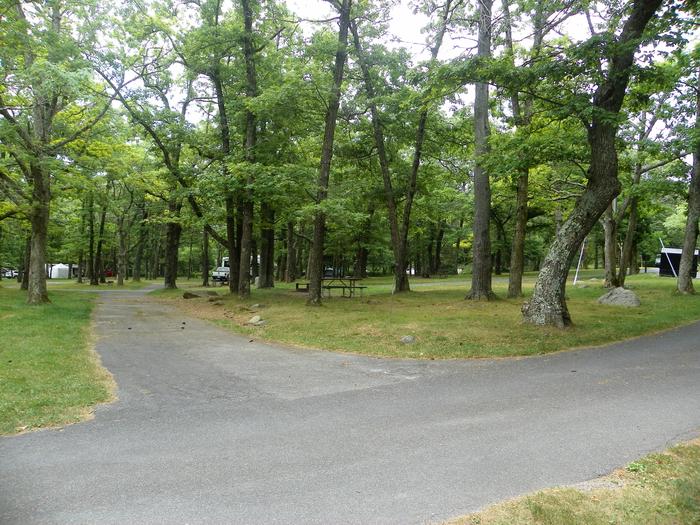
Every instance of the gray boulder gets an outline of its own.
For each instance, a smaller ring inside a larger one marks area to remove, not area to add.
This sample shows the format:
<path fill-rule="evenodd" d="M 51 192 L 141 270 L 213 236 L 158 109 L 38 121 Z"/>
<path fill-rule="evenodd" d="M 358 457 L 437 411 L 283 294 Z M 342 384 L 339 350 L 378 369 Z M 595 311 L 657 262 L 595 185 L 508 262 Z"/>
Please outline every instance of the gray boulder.
<path fill-rule="evenodd" d="M 410 345 L 408 344 L 413 344 L 416 342 L 416 338 L 414 336 L 410 335 L 406 335 L 401 337 L 400 342 L 403 344 Z"/>
<path fill-rule="evenodd" d="M 598 303 L 601 304 L 618 306 L 629 307 L 639 307 L 641 303 L 637 295 L 632 291 L 621 287 L 617 287 L 610 290 L 598 299 Z"/>
<path fill-rule="evenodd" d="M 257 315 L 251 317 L 246 324 L 252 325 L 256 325 L 262 320 L 261 316 Z"/>

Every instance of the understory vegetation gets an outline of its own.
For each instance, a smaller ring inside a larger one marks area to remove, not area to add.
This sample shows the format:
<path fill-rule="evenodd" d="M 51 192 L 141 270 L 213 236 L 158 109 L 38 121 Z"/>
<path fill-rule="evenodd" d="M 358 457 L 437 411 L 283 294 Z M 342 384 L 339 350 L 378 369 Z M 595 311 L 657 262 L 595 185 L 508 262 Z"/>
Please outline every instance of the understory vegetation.
<path fill-rule="evenodd" d="M 450 525 L 558 525 L 581 524 L 591 525 L 694 524 L 700 523 L 700 439 L 674 447 L 663 453 L 651 454 L 602 480 L 597 484 L 607 487 L 590 490 L 578 490 L 574 488 L 560 488 L 543 491 L 491 507 L 481 512 L 450 521 Z"/>
<path fill-rule="evenodd" d="M 584 346 L 594 346 L 654 332 L 694 321 L 700 317 L 700 297 L 679 295 L 675 290 L 675 281 L 652 274 L 642 274 L 628 278 L 628 286 L 641 298 L 641 308 L 628 308 L 598 305 L 597 300 L 605 292 L 601 271 L 586 271 L 576 286 L 570 284 L 567 290 L 570 307 L 576 318 L 576 324 L 566 330 L 537 328 L 520 322 L 521 299 L 504 299 L 488 302 L 464 301 L 468 277 L 417 280 L 411 294 L 391 294 L 392 284 L 390 278 L 372 278 L 362 281 L 367 286 L 362 296 L 350 299 L 334 296 L 324 302 L 324 308 L 309 309 L 305 305 L 305 294 L 296 292 L 294 285 L 279 285 L 276 289 L 256 290 L 247 301 L 225 293 L 227 289 L 218 289 L 221 296 L 212 300 L 206 297 L 182 300 L 182 291 L 158 290 L 154 296 L 170 300 L 193 315 L 211 320 L 225 328 L 254 337 L 298 346 L 391 357 L 430 358 L 500 357 L 536 355 Z M 524 281 L 526 294 L 531 292 L 536 275 L 527 274 Z M 253 315 L 260 315 L 265 322 L 261 327 L 246 324 Z M 507 281 L 496 279 L 493 287 L 499 293 L 507 287 Z M 415 344 L 402 344 L 400 338 L 406 334 L 416 338 Z M 186 289 L 196 293 L 205 289 L 192 284 Z"/>
<path fill-rule="evenodd" d="M 89 417 L 93 406 L 112 399 L 113 381 L 110 374 L 102 367 L 92 348 L 90 332 L 90 320 L 94 302 L 91 295 L 62 292 L 52 293 L 52 303 L 34 307 L 26 305 L 26 294 L 17 289 L 0 288 L 0 324 L 1 328 L 0 349 L 0 434 L 10 434 L 43 427 L 73 423 Z"/>

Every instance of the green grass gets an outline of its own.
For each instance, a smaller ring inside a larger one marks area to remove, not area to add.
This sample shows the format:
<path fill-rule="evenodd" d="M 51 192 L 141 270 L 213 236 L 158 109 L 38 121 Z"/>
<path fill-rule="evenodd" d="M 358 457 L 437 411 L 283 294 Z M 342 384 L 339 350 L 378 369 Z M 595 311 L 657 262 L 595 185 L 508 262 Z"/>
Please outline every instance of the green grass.
<path fill-rule="evenodd" d="M 222 306 L 214 307 L 204 299 L 178 300 L 182 291 L 163 290 L 156 293 L 162 298 L 169 298 L 195 315 L 209 319 L 229 329 L 259 338 L 300 346 L 381 356 L 423 358 L 503 357 L 536 355 L 584 346 L 594 346 L 658 331 L 700 319 L 700 296 L 681 296 L 675 292 L 675 281 L 648 274 L 628 278 L 628 285 L 641 297 L 641 308 L 624 308 L 598 305 L 596 301 L 604 292 L 600 272 L 587 271 L 582 275 L 586 288 L 567 286 L 568 303 L 575 325 L 567 330 L 533 327 L 522 323 L 520 310 L 523 300 L 504 299 L 507 289 L 507 278 L 495 278 L 494 288 L 500 299 L 492 302 L 473 302 L 464 300 L 468 287 L 468 277 L 429 280 L 413 279 L 413 293 L 391 295 L 391 278 L 371 278 L 362 283 L 368 286 L 363 298 L 346 299 L 333 297 L 318 308 L 305 306 L 306 294 L 293 292 L 294 285 L 278 285 L 274 290 L 254 290 L 251 299 L 245 301 L 226 295 Z M 256 302 L 264 305 L 258 312 L 268 323 L 262 327 L 245 326 L 245 322 L 253 315 L 249 307 Z M 399 338 L 404 335 L 414 335 L 418 341 L 412 345 L 402 345 Z M 527 275 L 525 282 L 526 295 L 531 293 L 535 275 Z M 214 288 L 222 294 L 227 294 L 227 288 Z M 193 281 L 190 286 L 193 291 L 200 290 Z M 181 282 L 181 287 L 188 288 L 188 283 Z"/>
<path fill-rule="evenodd" d="M 582 491 L 571 488 L 562 488 L 547 490 L 493 506 L 479 513 L 459 518 L 448 523 L 452 525 L 563 525 L 583 524 L 590 525 L 663 525 L 688 525 L 700 523 L 700 439 L 693 442 L 674 447 L 664 453 L 649 455 L 604 479 L 610 488 Z"/>
<path fill-rule="evenodd" d="M 89 329 L 93 300 L 91 295 L 54 291 L 50 293 L 52 304 L 31 307 L 26 304 L 26 292 L 2 287 L 0 291 L 0 418 L 0 434 L 8 434 L 41 427 L 73 423 L 90 416 L 90 406 L 110 400 L 112 396 L 113 382 L 111 376 L 100 365 L 92 348 Z"/>
<path fill-rule="evenodd" d="M 144 280 L 136 282 L 127 279 L 122 287 L 117 286 L 116 282 L 116 278 L 109 278 L 109 283 L 102 283 L 97 286 L 91 286 L 87 280 L 80 284 L 74 279 L 47 279 L 47 287 L 50 293 L 54 290 L 68 291 L 83 290 L 95 290 L 97 291 L 107 289 L 141 289 L 153 283 L 162 281 Z M 10 289 L 18 289 L 19 285 L 16 280 L 1 280 L 0 286 Z"/>

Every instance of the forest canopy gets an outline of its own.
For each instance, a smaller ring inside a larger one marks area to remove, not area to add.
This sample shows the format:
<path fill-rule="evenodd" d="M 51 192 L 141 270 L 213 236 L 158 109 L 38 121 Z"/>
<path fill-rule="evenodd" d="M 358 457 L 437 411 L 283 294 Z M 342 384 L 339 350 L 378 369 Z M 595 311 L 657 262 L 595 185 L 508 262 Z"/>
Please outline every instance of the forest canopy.
<path fill-rule="evenodd" d="M 564 293 L 569 270 L 578 263 L 604 268 L 607 286 L 624 286 L 626 276 L 654 263 L 661 238 L 666 245 L 683 249 L 678 285 L 682 293 L 693 293 L 691 274 L 700 213 L 700 54 L 696 1 L 436 0 L 405 2 L 386 0 L 125 0 L 117 3 L 94 0 L 0 1 L 0 267 L 18 269 L 31 304 L 47 302 L 47 267 L 68 263 L 77 277 L 97 286 L 111 275 L 118 281 L 162 278 L 173 289 L 180 277 L 200 276 L 205 285 L 225 255 L 230 260 L 229 292 L 247 297 L 252 286 L 273 287 L 276 281 L 308 280 L 310 306 L 321 303 L 321 280 L 328 269 L 354 275 L 392 274 L 395 293 L 408 292 L 415 277 L 458 273 L 471 276 L 470 300 L 492 300 L 491 275 L 509 275 L 508 296 L 521 297 L 524 271 L 540 271 L 534 293 L 522 307 L 525 322 L 563 327 L 571 323 Z"/>

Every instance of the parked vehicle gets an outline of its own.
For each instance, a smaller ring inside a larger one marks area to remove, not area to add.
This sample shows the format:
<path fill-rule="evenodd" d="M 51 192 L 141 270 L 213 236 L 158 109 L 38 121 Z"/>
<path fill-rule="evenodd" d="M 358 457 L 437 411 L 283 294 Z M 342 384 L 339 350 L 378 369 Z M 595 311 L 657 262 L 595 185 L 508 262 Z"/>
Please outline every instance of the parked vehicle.
<path fill-rule="evenodd" d="M 0 269 L 3 278 L 16 278 L 18 275 L 18 271 L 14 269 L 8 268 L 2 268 L 4 269 Z"/>
<path fill-rule="evenodd" d="M 223 257 L 220 266 L 215 269 L 212 273 L 212 281 L 224 284 L 222 283 L 228 282 L 230 273 L 229 261 L 229 257 Z"/>

